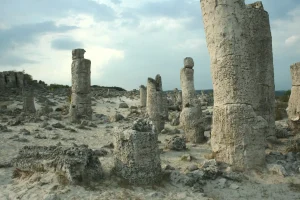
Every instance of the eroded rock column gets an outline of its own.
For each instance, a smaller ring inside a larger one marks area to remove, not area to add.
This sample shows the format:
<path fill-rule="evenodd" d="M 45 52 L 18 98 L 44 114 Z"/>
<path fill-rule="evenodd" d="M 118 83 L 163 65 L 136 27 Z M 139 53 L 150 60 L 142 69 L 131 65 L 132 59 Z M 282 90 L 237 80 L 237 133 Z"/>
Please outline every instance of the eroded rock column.
<path fill-rule="evenodd" d="M 27 88 L 23 88 L 22 92 L 23 94 L 23 111 L 26 113 L 35 113 L 36 111 L 36 110 L 34 102 L 34 94 L 32 89 L 28 87 Z"/>
<path fill-rule="evenodd" d="M 288 104 L 288 113 L 289 125 L 293 131 L 298 132 L 300 129 L 300 62 L 293 64 L 290 68 L 292 80 L 292 84 L 291 93 Z"/>
<path fill-rule="evenodd" d="M 72 90 L 70 110 L 71 122 L 75 122 L 81 118 L 87 119 L 91 119 L 92 117 L 91 98 L 90 94 L 91 88 L 90 90 L 91 81 L 90 76 L 91 72 L 90 69 L 91 65 L 91 61 L 87 59 L 84 58 L 84 53 L 87 52 L 83 49 L 74 49 L 72 52 Z"/>
<path fill-rule="evenodd" d="M 180 115 L 180 123 L 183 127 L 185 134 L 186 139 L 190 142 L 195 143 L 200 143 L 204 141 L 204 128 L 202 115 L 201 104 L 200 102 L 196 101 L 196 98 L 194 84 L 194 72 L 193 68 L 194 66 L 194 62 L 192 58 L 186 57 L 184 60 L 184 68 L 182 68 L 180 72 L 180 76 L 182 92 L 182 111 Z"/>
<path fill-rule="evenodd" d="M 159 78 L 155 78 L 157 79 L 155 80 L 151 78 L 148 78 L 147 85 L 147 113 L 149 118 L 153 123 L 158 134 L 159 133 L 164 129 L 165 120 L 164 119 L 164 115 L 162 109 L 162 103 L 161 84 L 161 80 L 159 83 Z"/>
<path fill-rule="evenodd" d="M 5 88 L 5 78 L 3 73 L 1 71 L 0 74 L 0 89 L 2 92 Z"/>
<path fill-rule="evenodd" d="M 141 119 L 134 122 L 134 124 L 131 128 L 127 129 L 120 128 L 116 128 L 114 134 L 115 138 L 114 145 L 114 156 L 115 170 L 116 174 L 120 176 L 126 180 L 131 184 L 142 185 L 158 183 L 161 179 L 161 166 L 160 155 L 157 141 L 158 139 L 158 134 L 154 130 L 152 126 L 151 122 Z"/>
<path fill-rule="evenodd" d="M 194 78 L 194 72 L 193 68 L 194 66 L 194 62 L 192 58 L 188 57 L 187 56 L 184 60 L 184 66 L 181 70 L 180 73 L 180 77 L 182 93 L 182 104 L 184 108 L 186 104 L 191 103 L 195 97 Z"/>
<path fill-rule="evenodd" d="M 207 45 L 209 50 L 214 92 L 214 101 L 213 126 L 211 136 L 211 141 L 212 149 L 216 156 L 216 160 L 230 164 L 236 170 L 242 170 L 263 167 L 265 164 L 265 139 L 268 134 L 269 128 L 269 121 L 258 115 L 259 107 L 258 99 L 262 99 L 257 89 L 260 85 L 261 77 L 257 76 L 258 66 L 255 60 L 259 59 L 257 52 L 259 46 L 253 42 L 256 38 L 269 43 L 270 29 L 266 29 L 267 32 L 265 36 L 263 31 L 255 32 L 251 25 L 251 19 L 254 13 L 253 9 L 261 9 L 261 7 L 253 6 L 246 6 L 243 0 L 237 0 L 233 1 L 229 0 L 221 1 L 201 0 L 201 6 L 206 35 Z M 273 67 L 269 62 L 267 66 L 259 66 L 263 68 Z M 265 15 L 261 16 L 261 20 L 268 20 Z M 266 70 L 268 75 L 272 70 Z M 269 100 L 272 97 L 268 96 Z"/>
<path fill-rule="evenodd" d="M 146 107 L 147 99 L 147 88 L 143 85 L 141 85 L 140 88 L 140 99 L 141 107 Z"/>

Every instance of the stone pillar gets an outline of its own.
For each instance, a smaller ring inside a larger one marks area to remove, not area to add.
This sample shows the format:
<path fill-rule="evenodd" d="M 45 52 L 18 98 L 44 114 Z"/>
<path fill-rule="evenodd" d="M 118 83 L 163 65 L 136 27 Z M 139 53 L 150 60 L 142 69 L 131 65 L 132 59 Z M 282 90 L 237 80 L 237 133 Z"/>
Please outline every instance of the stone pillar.
<path fill-rule="evenodd" d="M 265 11 L 262 3 L 263 2 L 259 1 L 254 3 L 246 5 L 246 13 L 248 18 L 247 25 L 247 29 L 250 35 L 249 40 L 251 50 L 249 50 L 252 61 L 252 66 L 256 69 L 257 81 L 256 92 L 257 92 L 254 105 L 254 109 L 258 115 L 263 117 L 268 123 L 268 128 L 266 132 L 266 139 L 276 139 L 275 132 L 275 95 L 274 72 L 273 62 L 272 43 L 272 37 L 270 29 L 270 25 L 268 12 Z"/>
<path fill-rule="evenodd" d="M 292 130 L 296 132 L 298 132 L 300 129 L 300 62 L 293 64 L 290 68 L 292 80 L 292 84 L 291 93 L 288 104 L 288 113 L 289 125 Z"/>
<path fill-rule="evenodd" d="M 194 72 L 193 68 L 194 66 L 194 62 L 192 58 L 188 57 L 187 56 L 184 60 L 184 68 L 181 69 L 180 73 L 180 77 L 182 93 L 182 102 L 183 108 L 184 108 L 186 104 L 190 103 L 195 97 L 194 78 Z"/>
<path fill-rule="evenodd" d="M 24 74 L 21 72 L 16 72 L 16 83 L 17 87 L 22 88 L 24 87 Z"/>
<path fill-rule="evenodd" d="M 260 93 L 262 89 L 263 76 L 267 79 L 267 101 L 271 101 L 272 79 L 272 74 L 273 64 L 268 62 L 271 60 L 270 55 L 270 30 L 269 26 L 263 30 L 256 32 L 251 21 L 254 17 L 259 23 L 257 27 L 261 25 L 261 20 L 264 20 L 264 24 L 269 23 L 267 14 L 260 5 L 246 6 L 243 0 L 237 0 L 233 1 L 227 0 L 221 2 L 215 1 L 201 0 L 201 6 L 205 30 L 208 49 L 210 55 L 214 94 L 213 126 L 211 136 L 211 141 L 212 149 L 216 156 L 216 160 L 230 164 L 236 170 L 242 170 L 263 167 L 265 164 L 265 138 L 269 133 L 270 125 L 272 119 L 264 119 L 259 108 L 260 102 L 263 98 Z M 257 52 L 261 47 L 255 40 L 265 41 L 267 46 L 263 50 L 268 51 L 266 60 L 257 62 L 260 57 Z M 267 65 L 261 66 L 261 71 L 266 71 L 265 75 L 258 76 L 258 63 L 262 63 Z M 272 111 L 272 106 L 268 108 L 270 115 Z M 253 16 L 256 14 L 260 16 Z"/>
<path fill-rule="evenodd" d="M 157 141 L 158 139 L 158 135 L 153 129 L 152 124 L 145 120 L 140 119 L 140 120 L 135 121 L 133 127 L 128 129 L 120 128 L 116 128 L 114 134 L 115 138 L 114 145 L 114 158 L 115 170 L 116 174 L 120 176 L 126 180 L 131 184 L 142 185 L 158 183 L 161 179 L 161 165 L 159 149 Z"/>
<path fill-rule="evenodd" d="M 16 88 L 17 84 L 15 83 L 17 83 L 16 79 L 15 72 L 11 71 L 6 71 L 5 73 L 4 71 L 4 76 L 7 89 L 8 88 Z"/>
<path fill-rule="evenodd" d="M 3 72 L 0 72 L 0 91 L 3 91 L 5 88 L 5 78 Z"/>
<path fill-rule="evenodd" d="M 140 97 L 141 107 L 146 107 L 147 99 L 147 88 L 143 85 L 141 85 L 140 88 Z"/>
<path fill-rule="evenodd" d="M 23 111 L 26 113 L 34 113 L 36 112 L 34 100 L 34 94 L 32 89 L 28 87 L 27 88 L 23 88 L 23 92 L 22 90 L 23 96 Z"/>
<path fill-rule="evenodd" d="M 161 83 L 160 83 L 155 80 L 151 78 L 148 78 L 147 87 L 147 112 L 149 118 L 153 123 L 158 134 L 159 133 L 164 129 L 165 120 L 164 122 L 164 116 L 162 112 L 162 99 L 161 92 L 160 87 L 161 89 Z M 156 79 L 159 80 L 159 79 L 160 78 Z"/>
<path fill-rule="evenodd" d="M 183 127 L 186 137 L 189 142 L 196 143 L 200 143 L 204 141 L 204 128 L 202 114 L 201 106 L 200 102 L 196 102 L 196 98 L 194 84 L 194 72 L 193 68 L 194 66 L 194 62 L 192 58 L 186 57 L 184 60 L 184 68 L 182 68 L 180 72 L 180 76 L 182 92 L 182 111 L 180 115 L 180 123 Z"/>
<path fill-rule="evenodd" d="M 90 90 L 91 91 L 90 84 L 91 86 L 91 81 L 90 76 L 91 72 L 90 69 L 91 65 L 91 61 L 87 59 L 84 59 L 84 55 L 85 51 L 84 49 L 74 49 L 72 52 L 72 89 L 71 100 L 70 111 L 71 121 L 74 122 L 78 121 L 81 118 L 89 119 L 89 121 L 92 117 L 91 98 Z"/>

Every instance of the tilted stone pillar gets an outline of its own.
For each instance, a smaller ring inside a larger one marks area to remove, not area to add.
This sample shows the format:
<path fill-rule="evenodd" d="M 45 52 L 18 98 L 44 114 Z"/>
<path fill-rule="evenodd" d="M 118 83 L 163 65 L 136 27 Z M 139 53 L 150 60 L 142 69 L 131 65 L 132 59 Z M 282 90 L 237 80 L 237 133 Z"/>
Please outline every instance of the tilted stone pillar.
<path fill-rule="evenodd" d="M 196 99 L 194 84 L 194 72 L 193 68 L 194 66 L 194 62 L 192 58 L 186 57 L 184 60 L 184 68 L 182 68 L 180 72 L 180 76 L 182 92 L 182 111 L 180 115 L 180 123 L 183 127 L 186 137 L 189 142 L 196 143 L 200 143 L 204 141 L 204 128 L 202 114 L 201 106 L 200 102 L 197 102 Z"/>
<path fill-rule="evenodd" d="M 180 77 L 182 93 L 182 104 L 184 108 L 186 104 L 192 102 L 195 97 L 194 78 L 194 72 L 193 68 L 194 66 L 194 62 L 192 58 L 188 57 L 187 56 L 184 60 L 184 66 L 181 70 L 180 73 Z"/>
<path fill-rule="evenodd" d="M 140 99 L 141 107 L 146 107 L 147 99 L 147 88 L 143 85 L 141 85 L 140 88 Z"/>
<path fill-rule="evenodd" d="M 224 162 L 232 165 L 233 169 L 242 170 L 261 167 L 265 165 L 265 137 L 273 134 L 271 130 L 273 122 L 272 116 L 267 116 L 272 114 L 273 110 L 272 105 L 267 108 L 268 112 L 263 110 L 260 105 L 267 103 L 274 104 L 272 94 L 274 81 L 273 76 L 273 69 L 271 39 L 269 26 L 256 32 L 255 28 L 261 26 L 261 24 L 269 24 L 268 14 L 262 9 L 261 3 L 245 5 L 244 0 L 225 0 L 223 1 L 201 0 L 201 6 L 208 48 L 210 57 L 214 94 L 214 102 L 213 127 L 211 135 L 211 143 L 213 152 L 216 154 L 216 160 Z M 262 56 L 258 55 L 265 50 L 267 58 L 262 61 L 258 61 Z M 265 85 L 267 91 L 265 92 L 267 100 L 263 100 L 262 92 Z M 259 45 L 255 40 L 266 43 L 266 46 Z M 258 23 L 256 27 L 252 22 L 254 18 Z M 263 77 L 268 80 L 263 81 Z"/>
<path fill-rule="evenodd" d="M 289 125 L 292 130 L 296 132 L 298 132 L 300 129 L 300 62 L 293 64 L 290 68 L 292 80 L 292 84 L 291 93 L 288 104 L 288 113 Z"/>
<path fill-rule="evenodd" d="M 25 88 L 24 87 L 22 91 L 23 95 L 23 111 L 26 113 L 35 113 L 36 111 L 34 100 L 34 94 L 32 89 L 28 87 Z"/>
<path fill-rule="evenodd" d="M 135 121 L 133 127 L 128 129 L 116 128 L 114 134 L 115 138 L 114 145 L 114 158 L 115 170 L 116 174 L 120 176 L 126 180 L 131 184 L 144 185 L 158 183 L 161 179 L 161 165 L 159 149 L 157 141 L 158 139 L 158 134 L 152 129 L 152 124 L 145 120 L 140 119 L 140 120 Z"/>
<path fill-rule="evenodd" d="M 90 77 L 91 71 L 90 72 L 91 65 L 91 61 L 87 59 L 84 59 L 84 55 L 85 51 L 84 49 L 74 49 L 72 52 L 72 88 L 71 101 L 70 110 L 71 122 L 75 122 L 81 118 L 90 119 L 92 118 L 91 97 L 90 91 L 91 91 L 90 84 L 91 86 L 91 81 Z"/>
<path fill-rule="evenodd" d="M 159 81 L 159 78 L 155 78 L 157 79 L 155 80 L 151 78 L 148 78 L 147 85 L 147 113 L 149 117 L 149 118 L 153 123 L 155 126 L 156 131 L 159 133 L 164 129 L 165 120 L 163 119 L 165 118 L 164 115 L 162 108 L 162 101 L 161 86 L 161 82 L 157 82 Z"/>

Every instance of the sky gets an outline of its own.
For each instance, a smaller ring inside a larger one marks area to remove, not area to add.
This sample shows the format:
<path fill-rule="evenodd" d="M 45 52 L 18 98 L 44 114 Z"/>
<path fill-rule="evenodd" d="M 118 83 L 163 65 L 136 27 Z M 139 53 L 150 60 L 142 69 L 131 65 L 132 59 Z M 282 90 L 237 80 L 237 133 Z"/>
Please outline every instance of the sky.
<path fill-rule="evenodd" d="M 0 71 L 13 70 L 24 70 L 38 80 L 42 80 L 49 84 L 53 83 L 71 85 L 71 65 L 72 61 L 71 50 L 77 48 L 82 48 L 86 49 L 85 58 L 91 60 L 91 85 L 118 86 L 129 90 L 138 89 L 141 84 L 146 85 L 148 76 L 154 78 L 157 73 L 161 75 L 164 90 L 180 89 L 180 70 L 183 66 L 183 58 L 192 57 L 195 63 L 194 76 L 196 89 L 212 89 L 212 84 L 210 70 L 210 61 L 206 43 L 200 5 L 200 0 L 63 0 L 1 0 L 0 13 Z M 273 42 L 273 51 L 275 75 L 275 84 L 276 90 L 285 90 L 291 88 L 290 65 L 300 61 L 300 0 L 262 0 L 265 10 L 269 12 Z M 246 0 L 247 4 L 255 1 Z"/>

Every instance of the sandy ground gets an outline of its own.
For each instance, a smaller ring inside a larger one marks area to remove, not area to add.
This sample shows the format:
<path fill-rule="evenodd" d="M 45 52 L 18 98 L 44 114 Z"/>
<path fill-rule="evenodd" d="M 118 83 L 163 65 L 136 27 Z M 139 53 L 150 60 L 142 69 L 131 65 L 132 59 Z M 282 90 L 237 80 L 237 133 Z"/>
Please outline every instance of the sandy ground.
<path fill-rule="evenodd" d="M 99 158 L 107 176 L 101 183 L 88 188 L 79 186 L 63 185 L 59 184 L 56 176 L 52 173 L 37 173 L 30 177 L 26 177 L 23 179 L 12 179 L 12 173 L 15 168 L 0 168 L 0 200 L 12 200 L 16 199 L 29 200 L 38 200 L 45 199 L 49 200 L 62 199 L 78 200 L 83 199 L 93 200 L 100 199 L 134 199 L 138 200 L 143 199 L 192 199 L 239 200 L 261 199 L 278 200 L 300 200 L 300 176 L 284 177 L 266 172 L 253 172 L 246 174 L 246 178 L 241 182 L 226 180 L 226 184 L 219 184 L 224 180 L 220 178 L 208 181 L 204 188 L 204 193 L 193 192 L 191 188 L 186 186 L 177 185 L 164 181 L 159 185 L 155 186 L 141 187 L 131 186 L 124 184 L 117 178 L 110 175 L 110 171 L 113 165 L 112 148 L 108 155 Z M 78 131 L 72 132 L 60 129 L 46 130 L 38 126 L 42 123 L 27 123 L 23 125 L 11 127 L 7 127 L 13 131 L 8 133 L 0 133 L 0 163 L 4 163 L 10 161 L 12 157 L 16 156 L 19 149 L 26 145 L 55 145 L 59 142 L 63 145 L 82 144 L 86 144 L 92 149 L 98 149 L 114 141 L 112 136 L 113 128 L 122 124 L 130 123 L 123 120 L 119 122 L 99 124 L 98 119 L 93 119 L 98 128 L 91 128 L 91 130 L 82 130 L 69 123 L 67 117 L 61 121 L 52 119 L 48 121 L 49 125 L 59 122 Z M 194 145 L 187 143 L 188 150 L 180 152 L 165 150 L 161 153 L 162 168 L 168 164 L 180 170 L 184 173 L 187 167 L 193 164 L 200 166 L 205 159 L 204 155 L 210 152 L 210 144 Z M 129 109 L 118 109 L 119 103 L 124 101 L 130 106 L 139 106 L 139 99 L 130 99 L 123 97 L 117 98 L 98 100 L 94 101 L 93 111 L 98 114 L 111 115 L 117 111 L 126 117 L 129 113 Z M 159 134 L 160 148 L 164 150 L 164 144 L 167 139 L 174 135 Z M 26 138 L 29 142 L 21 142 L 8 139 L 14 135 L 18 135 L 22 138 Z M 9 108 L 17 107 L 22 108 L 21 102 L 5 102 Z M 55 108 L 65 104 L 66 98 L 55 97 L 55 101 L 59 103 Z M 182 161 L 181 156 L 188 154 L 196 158 L 191 161 Z M 31 134 L 27 136 L 23 136 L 19 134 L 21 128 L 29 130 Z M 37 133 L 48 138 L 46 139 L 37 139 L 33 136 Z M 41 107 L 36 101 L 36 109 Z M 168 123 L 166 126 L 172 128 Z M 7 123 L 1 123 L 3 126 Z"/>

